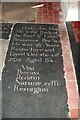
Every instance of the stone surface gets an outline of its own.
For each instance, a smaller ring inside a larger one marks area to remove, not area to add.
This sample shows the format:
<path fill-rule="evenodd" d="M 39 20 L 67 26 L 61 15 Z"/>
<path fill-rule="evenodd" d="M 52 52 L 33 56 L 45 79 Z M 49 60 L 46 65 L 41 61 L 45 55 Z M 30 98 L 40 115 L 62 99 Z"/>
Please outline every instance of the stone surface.
<path fill-rule="evenodd" d="M 1 27 L 0 28 L 2 28 L 0 32 L 1 36 L 0 35 L 0 39 L 9 39 L 9 37 L 13 23 L 0 23 L 1 25 L 0 24 Z"/>
<path fill-rule="evenodd" d="M 10 42 L 5 62 L 5 66 L 3 70 L 2 81 L 3 102 L 2 109 L 3 118 L 67 118 L 68 112 L 67 99 L 67 95 L 63 67 L 64 69 L 63 62 L 62 54 L 61 41 L 59 35 L 59 29 L 57 24 L 35 24 L 17 23 L 19 24 L 15 24 Z"/>
<path fill-rule="evenodd" d="M 36 2 L 19 2 L 15 1 L 17 2 L 3 2 L 2 5 L 2 20 L 0 21 L 9 22 L 26 22 L 35 21 L 37 13 L 36 14 L 36 9 L 32 9 L 32 6 L 36 5 Z"/>

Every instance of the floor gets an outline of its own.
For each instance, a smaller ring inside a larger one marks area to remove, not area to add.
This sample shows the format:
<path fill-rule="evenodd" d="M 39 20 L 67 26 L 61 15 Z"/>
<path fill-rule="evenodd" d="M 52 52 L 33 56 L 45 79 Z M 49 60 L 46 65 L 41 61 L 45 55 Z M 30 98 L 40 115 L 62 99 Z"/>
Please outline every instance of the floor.
<path fill-rule="evenodd" d="M 25 3 L 27 4 L 23 3 L 18 3 L 20 4 L 16 3 L 9 3 L 11 4 L 4 3 L 2 4 L 2 8 L 4 8 L 2 12 L 2 20 L 3 22 L 7 21 L 11 22 L 15 21 L 13 22 L 31 22 L 46 23 L 62 23 L 63 19 L 63 17 L 61 13 L 61 10 L 60 3 L 56 2 L 57 3 L 38 3 L 38 6 L 40 7 L 36 7 L 36 3 Z M 16 8 L 17 12 L 15 14 L 15 10 Z"/>
<path fill-rule="evenodd" d="M 63 54 L 64 64 L 65 73 L 66 80 L 66 84 L 68 95 L 69 114 L 70 117 L 73 118 L 78 118 L 78 97 L 79 99 L 78 93 L 78 89 L 76 79 L 75 72 L 73 64 L 72 54 L 71 53 L 70 44 L 68 40 L 68 37 L 65 22 L 62 13 L 60 5 L 60 3 L 54 2 L 56 3 L 52 3 L 48 2 L 49 3 L 38 3 L 36 7 L 36 3 L 27 3 L 26 5 L 22 4 L 16 4 L 18 5 L 16 9 L 18 9 L 17 10 L 16 14 L 14 9 L 13 10 L 11 6 L 10 4 L 4 3 L 2 6 L 4 9 L 2 13 L 2 19 L 0 15 L 1 21 L 6 22 L 30 22 L 41 23 L 45 23 L 49 24 L 58 23 L 60 26 L 60 33 L 62 41 Z M 1 44 L 2 44 L 3 50 L 0 54 L 2 54 L 2 61 L 0 61 L 2 63 L 0 67 L 1 71 L 4 63 L 7 49 L 8 48 L 9 40 L 0 40 Z M 12 14 L 9 10 L 10 10 L 12 9 Z M 14 4 L 13 6 L 15 6 L 15 2 Z M 8 6 L 10 7 L 5 7 Z M 20 9 L 23 8 L 25 9 Z M 68 62 L 67 60 L 68 57 Z M 0 95 L 1 97 L 1 93 Z"/>

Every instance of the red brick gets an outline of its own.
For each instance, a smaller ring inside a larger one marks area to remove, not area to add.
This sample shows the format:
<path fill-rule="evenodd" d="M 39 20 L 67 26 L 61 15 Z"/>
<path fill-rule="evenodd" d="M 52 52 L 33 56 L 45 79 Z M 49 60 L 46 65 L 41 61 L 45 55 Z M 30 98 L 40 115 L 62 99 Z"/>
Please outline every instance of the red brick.
<path fill-rule="evenodd" d="M 68 90 L 69 98 L 79 98 L 78 91 L 78 89 L 77 91 L 75 87 L 74 89 L 70 89 Z"/>
<path fill-rule="evenodd" d="M 47 13 L 47 9 L 43 9 L 43 13 Z"/>
<path fill-rule="evenodd" d="M 49 19 L 48 22 L 51 23 L 55 23 L 55 21 L 51 19 Z"/>
<path fill-rule="evenodd" d="M 68 100 L 70 108 L 71 109 L 73 108 L 78 109 L 79 107 L 79 103 L 78 98 L 69 98 L 69 102 Z"/>
<path fill-rule="evenodd" d="M 37 23 L 38 22 L 42 23 L 42 19 L 37 19 Z"/>
<path fill-rule="evenodd" d="M 74 81 L 75 77 L 74 78 L 73 72 L 71 73 L 66 72 L 66 75 L 67 81 Z"/>
<path fill-rule="evenodd" d="M 67 50 L 70 46 L 69 46 L 67 38 L 65 38 L 62 42 L 62 44 L 64 48 L 65 51 L 65 47 Z M 68 48 L 66 48 L 67 46 Z M 62 37 L 62 36 L 61 35 L 61 37 Z M 66 51 L 65 52 L 66 54 Z M 69 53 L 68 52 L 68 54 L 69 54 Z"/>
<path fill-rule="evenodd" d="M 61 32 L 61 36 L 65 38 L 66 36 L 67 38 L 66 33 L 66 31 L 62 31 L 64 32 Z"/>
<path fill-rule="evenodd" d="M 66 66 L 65 64 L 65 70 L 69 72 L 68 73 L 74 72 L 73 71 L 73 67 L 71 66 Z"/>
<path fill-rule="evenodd" d="M 79 118 L 79 113 L 78 109 L 70 109 L 71 118 Z"/>
<path fill-rule="evenodd" d="M 48 20 L 42 20 L 42 22 L 48 23 Z"/>

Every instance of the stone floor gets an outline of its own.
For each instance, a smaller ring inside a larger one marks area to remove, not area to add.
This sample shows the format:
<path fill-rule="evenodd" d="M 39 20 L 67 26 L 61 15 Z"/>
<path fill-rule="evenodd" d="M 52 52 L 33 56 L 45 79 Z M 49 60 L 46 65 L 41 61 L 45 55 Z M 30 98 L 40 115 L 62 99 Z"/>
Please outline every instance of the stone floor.
<path fill-rule="evenodd" d="M 37 5 L 41 5 L 40 6 L 36 6 L 36 4 L 37 3 L 25 3 L 27 4 L 16 3 L 18 4 L 14 3 L 7 4 L 7 3 L 2 4 L 2 8 L 4 8 L 2 13 L 2 17 L 1 21 L 6 22 L 13 22 L 11 23 L 20 22 L 29 22 L 42 23 L 46 23 L 48 24 L 53 23 L 51 24 L 56 23 L 60 24 L 60 31 L 62 42 L 64 63 L 66 74 L 66 83 L 68 94 L 68 101 L 70 113 L 69 114 L 71 118 L 78 118 L 78 92 L 76 78 L 73 65 L 73 61 L 70 47 L 70 43 L 66 40 L 68 40 L 68 37 L 67 32 L 64 19 L 62 13 L 60 5 L 60 3 L 55 3 L 57 2 L 53 3 L 38 3 Z M 9 40 L 0 40 L 0 44 L 3 44 L 0 47 L 0 51 L 2 50 L 2 52 L 0 52 L 0 55 L 2 56 L 2 60 L 0 60 L 0 71 L 1 69 L 2 70 L 3 64 L 4 63 L 7 50 L 9 42 Z M 0 95 L 0 100 L 1 98 L 1 93 Z M 0 109 L 1 107 L 1 102 L 0 104 Z M 0 72 L 1 73 L 3 71 L 1 71 Z M 67 60 L 68 57 L 68 62 Z M 1 90 L 1 85 L 0 88 Z M 13 7 L 15 6 L 15 8 Z M 0 82 L 1 84 L 1 80 Z M 1 110 L 0 112 L 1 114 Z"/>
<path fill-rule="evenodd" d="M 18 3 L 12 2 L 14 3 L 10 2 L 12 3 L 7 4 L 9 3 L 3 3 L 2 6 L 2 10 L 3 8 L 2 13 L 2 21 L 17 22 L 27 22 L 34 21 L 36 17 L 36 13 L 37 15 L 36 10 L 37 9 L 32 9 L 31 7 L 37 3 Z"/>

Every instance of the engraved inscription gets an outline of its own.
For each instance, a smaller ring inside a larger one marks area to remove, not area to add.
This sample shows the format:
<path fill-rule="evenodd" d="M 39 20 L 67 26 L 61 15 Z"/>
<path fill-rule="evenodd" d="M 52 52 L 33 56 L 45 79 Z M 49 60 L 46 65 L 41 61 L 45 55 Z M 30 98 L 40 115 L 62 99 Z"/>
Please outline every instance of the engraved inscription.
<path fill-rule="evenodd" d="M 55 25 L 54 27 L 50 25 L 47 29 L 46 26 L 47 25 L 40 25 L 37 27 L 34 26 L 36 25 L 30 26 L 28 26 L 25 24 L 17 28 L 15 24 L 15 26 L 13 32 L 9 49 L 10 49 L 8 53 L 7 63 L 10 63 L 14 65 L 15 63 L 18 64 L 19 64 L 19 66 L 16 70 L 16 74 L 15 83 L 13 87 L 13 90 L 16 92 L 31 92 L 35 94 L 40 93 L 44 93 L 44 92 L 48 93 L 50 88 L 57 87 L 59 86 L 59 84 L 58 80 L 55 79 L 54 74 L 51 78 L 49 75 L 48 81 L 46 77 L 48 73 L 48 67 L 46 66 L 50 65 L 51 67 L 50 71 L 52 72 L 50 73 L 54 72 L 54 66 L 51 65 L 55 65 L 57 59 L 61 57 L 61 53 L 62 54 L 60 50 L 61 44 L 59 36 L 59 33 L 58 26 Z M 44 79 L 43 75 L 45 71 L 45 79 Z M 43 70 L 44 65 L 46 70 Z"/>

